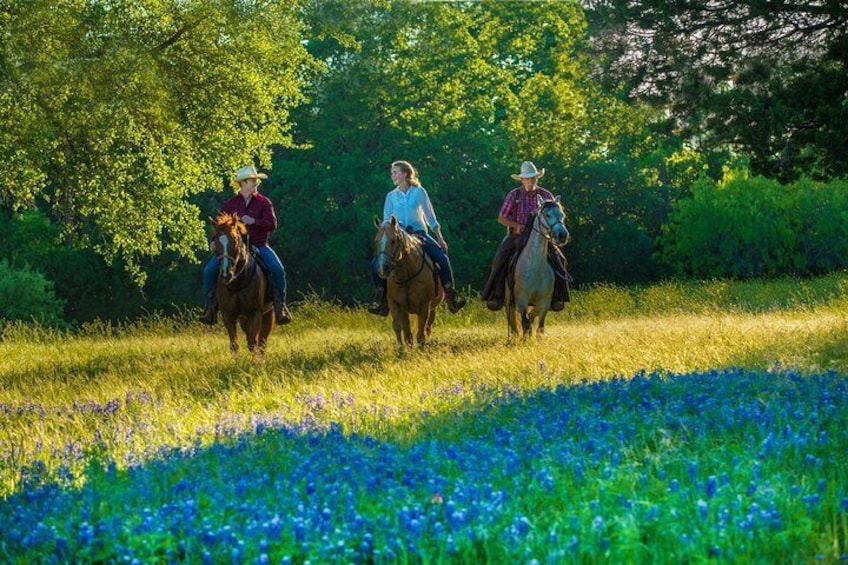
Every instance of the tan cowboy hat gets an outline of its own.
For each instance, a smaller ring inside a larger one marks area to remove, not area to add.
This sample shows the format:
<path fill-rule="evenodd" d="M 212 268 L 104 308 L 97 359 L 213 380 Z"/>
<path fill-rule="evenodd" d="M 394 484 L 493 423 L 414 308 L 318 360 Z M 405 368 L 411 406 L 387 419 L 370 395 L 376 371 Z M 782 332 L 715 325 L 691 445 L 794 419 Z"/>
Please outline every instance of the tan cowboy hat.
<path fill-rule="evenodd" d="M 254 166 L 242 166 L 236 173 L 233 179 L 233 183 L 238 183 L 245 180 L 253 178 L 258 179 L 266 179 L 268 178 L 266 174 L 257 172 L 256 167 Z"/>
<path fill-rule="evenodd" d="M 523 178 L 541 178 L 545 175 L 545 170 L 543 167 L 539 172 L 533 162 L 528 161 L 524 161 L 521 165 L 519 174 L 512 174 L 511 177 L 516 180 L 520 180 Z"/>

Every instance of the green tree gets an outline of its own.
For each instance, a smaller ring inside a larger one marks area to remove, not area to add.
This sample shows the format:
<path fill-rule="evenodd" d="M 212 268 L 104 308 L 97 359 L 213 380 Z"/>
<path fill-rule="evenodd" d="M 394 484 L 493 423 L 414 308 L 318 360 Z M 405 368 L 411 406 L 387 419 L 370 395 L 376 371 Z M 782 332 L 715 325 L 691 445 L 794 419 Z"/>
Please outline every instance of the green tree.
<path fill-rule="evenodd" d="M 63 302 L 55 296 L 52 283 L 41 274 L 28 268 L 18 269 L 13 269 L 8 260 L 0 258 L 0 325 L 6 321 L 37 321 L 43 324 L 59 324 L 62 319 Z"/>
<path fill-rule="evenodd" d="M 825 177 L 848 174 L 848 154 L 844 146 L 848 109 L 844 102 L 848 57 L 848 14 L 844 2 L 820 1 L 775 2 L 758 0 L 693 2 L 686 0 L 663 1 L 653 0 L 593 0 L 586 2 L 598 64 L 598 76 L 606 86 L 627 93 L 631 100 L 646 102 L 662 110 L 663 120 L 672 118 L 677 133 L 700 148 L 725 148 L 749 156 L 753 172 L 790 181 L 804 173 Z"/>
<path fill-rule="evenodd" d="M 270 146 L 289 143 L 289 110 L 301 101 L 300 91 L 311 61 L 301 42 L 302 28 L 294 1 L 206 0 L 39 0 L 5 1 L 0 2 L 0 157 L 6 165 L 0 185 L 0 202 L 8 211 L 36 207 L 48 212 L 52 221 L 61 226 L 65 243 L 92 247 L 110 263 L 119 260 L 140 284 L 145 281 L 144 261 L 167 251 L 188 258 L 204 245 L 204 227 L 190 196 L 221 184 L 222 178 L 244 162 L 270 162 Z"/>
<path fill-rule="evenodd" d="M 624 137 L 636 138 L 642 122 L 628 106 L 603 92 L 588 74 L 593 62 L 583 54 L 586 25 L 577 2 L 492 2 L 433 3 L 354 0 L 345 2 L 307 2 L 304 19 L 310 24 L 308 50 L 326 69 L 308 88 L 310 103 L 295 112 L 297 146 L 277 152 L 269 188 L 283 211 L 283 222 L 296 222 L 296 228 L 281 231 L 283 255 L 295 284 L 308 284 L 341 296 L 363 298 L 368 295 L 367 261 L 372 252 L 372 217 L 381 213 L 385 193 L 392 188 L 387 171 L 392 160 L 407 159 L 418 167 L 445 229 L 460 285 L 483 286 L 492 254 L 504 233 L 495 216 L 505 194 L 517 184 L 509 178 L 523 160 L 531 159 L 560 170 L 587 155 L 602 159 L 622 149 Z M 570 210 L 572 199 L 566 174 L 551 174 L 552 190 L 563 193 Z"/>

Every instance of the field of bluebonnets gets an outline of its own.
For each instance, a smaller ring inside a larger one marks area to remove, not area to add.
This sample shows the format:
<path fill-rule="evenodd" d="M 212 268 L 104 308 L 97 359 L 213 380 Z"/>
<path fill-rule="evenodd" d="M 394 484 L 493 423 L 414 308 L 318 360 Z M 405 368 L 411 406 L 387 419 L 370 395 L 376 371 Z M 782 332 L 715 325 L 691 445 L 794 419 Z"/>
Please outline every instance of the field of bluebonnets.
<path fill-rule="evenodd" d="M 97 323 L 70 334 L 26 325 L 6 325 L 0 344 L 0 561 L 14 563 L 290 563 L 847 562 L 848 554 L 848 276 L 841 274 L 815 280 L 762 283 L 670 283 L 644 288 L 599 287 L 577 292 L 566 311 L 551 316 L 544 340 L 507 343 L 503 318 L 474 304 L 456 316 L 441 311 L 430 348 L 398 351 L 388 322 L 311 297 L 297 305 L 294 324 L 275 330 L 265 359 L 229 355 L 222 327 L 209 331 L 190 321 L 154 317 L 122 328 Z"/>

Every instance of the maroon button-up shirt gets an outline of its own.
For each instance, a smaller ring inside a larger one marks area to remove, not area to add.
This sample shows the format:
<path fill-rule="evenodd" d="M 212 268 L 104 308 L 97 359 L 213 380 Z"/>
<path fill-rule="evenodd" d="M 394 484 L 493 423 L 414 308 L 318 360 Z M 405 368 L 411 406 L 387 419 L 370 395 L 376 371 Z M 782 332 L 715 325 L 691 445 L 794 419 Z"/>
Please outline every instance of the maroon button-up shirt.
<path fill-rule="evenodd" d="M 248 215 L 255 219 L 255 223 L 247 226 L 250 243 L 258 247 L 268 244 L 269 234 L 277 228 L 277 221 L 273 205 L 267 197 L 259 193 L 255 193 L 247 203 L 239 193 L 223 203 L 219 211 L 231 214 L 236 214 L 240 217 Z"/>
<path fill-rule="evenodd" d="M 509 192 L 503 202 L 499 215 L 506 218 L 517 222 L 523 225 L 527 224 L 531 214 L 535 214 L 538 210 L 537 195 L 541 196 L 543 200 L 553 200 L 554 196 L 551 192 L 537 185 L 535 189 L 531 191 L 526 190 L 521 186 Z"/>

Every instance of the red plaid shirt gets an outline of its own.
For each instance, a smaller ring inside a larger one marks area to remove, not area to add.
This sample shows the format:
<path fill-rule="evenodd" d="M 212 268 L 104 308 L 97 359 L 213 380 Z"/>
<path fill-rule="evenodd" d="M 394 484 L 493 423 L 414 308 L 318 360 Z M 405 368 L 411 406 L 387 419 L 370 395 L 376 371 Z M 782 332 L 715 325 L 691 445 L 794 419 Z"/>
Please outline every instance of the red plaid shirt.
<path fill-rule="evenodd" d="M 269 199 L 260 193 L 255 193 L 246 204 L 242 195 L 237 194 L 222 204 L 220 211 L 232 214 L 237 214 L 239 218 L 248 215 L 255 219 L 255 223 L 247 226 L 250 244 L 260 247 L 268 243 L 269 234 L 277 228 L 277 221 L 273 205 Z"/>
<path fill-rule="evenodd" d="M 524 190 L 523 186 L 514 189 L 508 193 L 499 212 L 499 216 L 519 223 L 522 225 L 526 225 L 531 215 L 536 213 L 538 209 L 537 196 L 541 196 L 543 200 L 553 200 L 554 196 L 551 192 L 537 185 L 534 190 L 530 191 Z"/>

